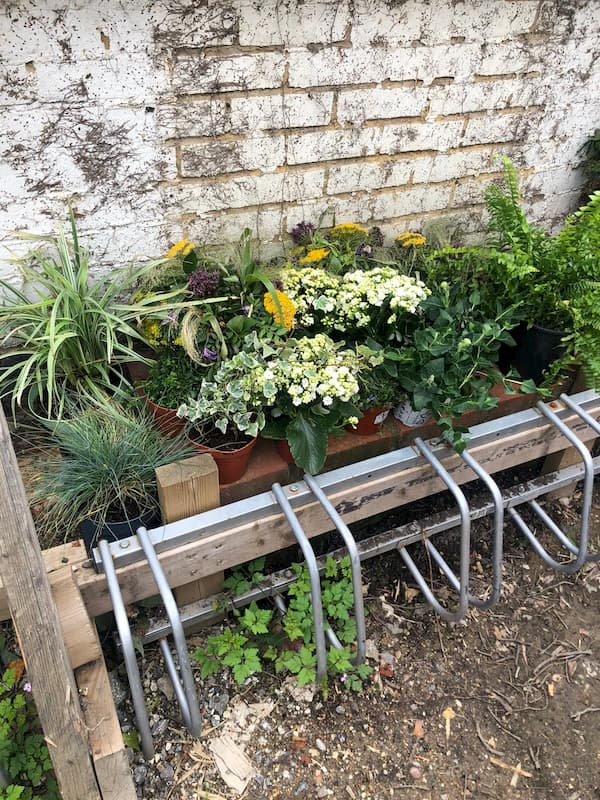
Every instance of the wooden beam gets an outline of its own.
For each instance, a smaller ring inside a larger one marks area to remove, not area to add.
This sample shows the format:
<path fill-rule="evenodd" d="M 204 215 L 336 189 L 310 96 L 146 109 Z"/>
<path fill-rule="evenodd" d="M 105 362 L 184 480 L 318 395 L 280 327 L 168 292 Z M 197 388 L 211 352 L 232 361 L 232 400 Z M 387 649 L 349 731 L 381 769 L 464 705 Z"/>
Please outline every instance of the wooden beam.
<path fill-rule="evenodd" d="M 215 460 L 208 454 L 200 454 L 191 458 L 161 467 L 156 470 L 156 475 L 159 499 L 164 522 L 171 523 L 218 507 L 220 503 L 220 495 L 218 469 Z M 224 574 L 221 570 L 212 575 L 206 576 L 177 587 L 175 593 L 178 605 L 182 606 L 222 591 Z"/>
<path fill-rule="evenodd" d="M 102 800 L 136 800 L 137 797 L 117 715 L 104 658 L 101 653 L 96 660 L 78 668 L 75 674 L 82 702 L 96 776 L 102 793 Z"/>
<path fill-rule="evenodd" d="M 71 667 L 73 669 L 101 657 L 102 653 L 95 627 L 84 604 L 71 567 L 66 567 L 51 574 L 50 581 L 52 592 L 60 620 L 63 637 L 68 654 Z"/>
<path fill-rule="evenodd" d="M 201 536 L 195 541 L 161 553 L 159 558 L 171 586 L 175 587 L 295 544 L 295 540 L 282 514 L 273 514 L 213 535 Z M 442 491 L 446 488 L 426 463 L 410 469 L 401 469 L 338 492 L 330 497 L 347 523 L 358 521 Z M 541 420 L 539 425 L 505 437 L 491 440 L 470 448 L 470 452 L 491 475 L 564 449 L 569 444 L 550 423 Z M 152 574 L 145 562 L 136 562 L 118 570 L 119 580 L 125 602 L 133 602 L 151 595 L 156 591 Z M 88 610 L 93 616 L 111 609 L 111 603 L 104 576 L 88 570 L 78 570 L 77 579 Z M 330 530 L 332 525 L 318 503 L 312 502 L 295 510 L 308 535 L 312 537 Z M 444 465 L 459 484 L 474 480 L 474 475 L 457 455 L 444 459 Z M 594 438 L 594 433 L 573 414 L 563 418 L 584 442 Z M 600 401 L 588 412 L 596 419 L 600 418 Z"/>
<path fill-rule="evenodd" d="M 0 408 L 0 574 L 8 596 L 9 605 L 22 649 L 39 717 L 49 748 L 61 797 L 66 800 L 101 800 L 88 748 L 87 736 L 76 685 L 63 638 L 57 610 L 53 599 L 35 529 L 3 410 Z"/>

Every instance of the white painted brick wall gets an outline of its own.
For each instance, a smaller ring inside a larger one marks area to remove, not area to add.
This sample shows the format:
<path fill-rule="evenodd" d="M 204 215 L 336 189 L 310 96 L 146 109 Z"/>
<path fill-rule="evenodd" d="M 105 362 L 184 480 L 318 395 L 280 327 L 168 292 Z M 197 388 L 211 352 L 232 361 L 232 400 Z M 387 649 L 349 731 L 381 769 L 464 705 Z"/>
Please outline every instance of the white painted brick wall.
<path fill-rule="evenodd" d="M 66 200 L 73 200 L 83 237 L 92 247 L 100 272 L 128 260 L 162 252 L 182 234 L 217 244 L 235 239 L 249 225 L 268 254 L 291 226 L 304 218 L 316 220 L 327 207 L 339 220 L 379 224 L 388 235 L 444 216 L 459 223 L 468 236 L 475 236 L 483 225 L 480 205 L 486 183 L 499 169 L 496 154 L 508 154 L 529 173 L 522 184 L 534 218 L 550 224 L 572 209 L 578 198 L 580 147 L 600 124 L 600 0 L 481 0 L 475 4 L 450 0 L 209 0 L 102 0 L 11 0 L 0 7 L 0 143 L 0 242 L 19 247 L 13 230 L 50 231 L 66 216 Z M 3 263 L 0 275 L 15 280 L 14 268 Z"/>

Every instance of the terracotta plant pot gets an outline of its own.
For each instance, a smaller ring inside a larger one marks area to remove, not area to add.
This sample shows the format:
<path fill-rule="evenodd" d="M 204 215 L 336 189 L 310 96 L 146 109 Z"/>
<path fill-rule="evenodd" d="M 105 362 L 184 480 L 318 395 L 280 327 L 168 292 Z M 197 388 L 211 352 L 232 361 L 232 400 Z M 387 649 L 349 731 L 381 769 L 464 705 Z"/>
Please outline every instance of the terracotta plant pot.
<path fill-rule="evenodd" d="M 187 421 L 178 417 L 175 409 L 171 409 L 163 407 L 153 402 L 146 395 L 144 398 L 145 402 L 154 419 L 156 427 L 165 435 L 174 438 L 183 432 Z"/>
<path fill-rule="evenodd" d="M 345 426 L 345 430 L 356 435 L 365 436 L 372 435 L 379 432 L 382 424 L 387 418 L 389 414 L 389 410 L 384 409 L 380 406 L 364 410 L 363 415 L 355 426 L 349 424 Z"/>
<path fill-rule="evenodd" d="M 92 518 L 85 519 L 79 525 L 79 532 L 84 542 L 88 555 L 92 557 L 92 551 L 97 545 L 100 540 L 106 540 L 110 542 L 122 540 L 134 536 L 138 528 L 144 527 L 149 529 L 160 525 L 160 513 L 155 509 L 151 509 L 133 518 L 121 521 L 100 524 Z"/>
<path fill-rule="evenodd" d="M 280 457 L 287 463 L 291 465 L 295 464 L 287 439 L 276 439 L 275 442 L 276 449 Z"/>
<path fill-rule="evenodd" d="M 189 435 L 186 435 L 190 442 L 197 451 L 201 453 L 208 453 L 213 457 L 217 465 L 219 474 L 219 484 L 226 484 L 232 483 L 238 480 L 243 476 L 247 469 L 252 451 L 257 441 L 256 437 L 245 443 L 239 443 L 240 446 L 236 449 L 225 449 L 213 448 L 202 444 L 196 441 Z"/>

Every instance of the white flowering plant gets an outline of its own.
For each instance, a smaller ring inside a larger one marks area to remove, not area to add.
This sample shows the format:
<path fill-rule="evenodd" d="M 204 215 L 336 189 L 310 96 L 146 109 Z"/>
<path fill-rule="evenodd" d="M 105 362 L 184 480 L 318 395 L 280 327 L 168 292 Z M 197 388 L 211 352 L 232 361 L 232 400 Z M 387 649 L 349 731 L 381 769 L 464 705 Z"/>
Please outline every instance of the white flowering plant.
<path fill-rule="evenodd" d="M 348 336 L 369 334 L 375 336 L 383 334 L 387 338 L 402 319 L 416 314 L 421 304 L 431 291 L 417 278 L 401 274 L 391 266 L 378 266 L 368 270 L 357 270 L 338 276 L 319 268 L 289 268 L 284 270 L 281 277 L 287 293 L 295 305 L 297 325 L 304 328 L 340 332 Z"/>
<path fill-rule="evenodd" d="M 370 354 L 347 348 L 343 342 L 335 342 L 324 333 L 313 336 L 291 339 L 280 348 L 263 373 L 263 391 L 265 398 L 272 404 L 268 411 L 268 420 L 263 431 L 263 436 L 287 440 L 295 463 L 308 473 L 315 474 L 322 468 L 326 457 L 328 435 L 349 422 L 356 423 L 360 413 L 356 405 L 360 389 L 358 375 L 371 365 Z"/>

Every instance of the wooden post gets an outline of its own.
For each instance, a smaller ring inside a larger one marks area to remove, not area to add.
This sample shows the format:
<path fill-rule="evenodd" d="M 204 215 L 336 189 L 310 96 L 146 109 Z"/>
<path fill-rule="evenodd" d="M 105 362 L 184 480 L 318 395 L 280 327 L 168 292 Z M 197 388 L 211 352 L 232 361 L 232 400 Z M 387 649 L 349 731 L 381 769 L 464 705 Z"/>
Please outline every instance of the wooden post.
<path fill-rule="evenodd" d="M 218 507 L 220 503 L 220 496 L 218 470 L 214 459 L 209 454 L 201 454 L 185 460 L 161 467 L 156 470 L 159 499 L 163 516 L 164 522 L 169 523 Z M 223 570 L 214 574 L 194 581 L 179 587 L 175 591 L 177 603 L 182 606 L 223 590 Z"/>
<path fill-rule="evenodd" d="M 87 732 L 79 702 L 78 692 L 62 635 L 60 622 L 53 598 L 4 413 L 0 408 L 0 575 L 7 592 L 9 605 L 23 653 L 41 724 L 47 741 L 62 800 L 101 800 L 88 748 Z"/>

